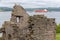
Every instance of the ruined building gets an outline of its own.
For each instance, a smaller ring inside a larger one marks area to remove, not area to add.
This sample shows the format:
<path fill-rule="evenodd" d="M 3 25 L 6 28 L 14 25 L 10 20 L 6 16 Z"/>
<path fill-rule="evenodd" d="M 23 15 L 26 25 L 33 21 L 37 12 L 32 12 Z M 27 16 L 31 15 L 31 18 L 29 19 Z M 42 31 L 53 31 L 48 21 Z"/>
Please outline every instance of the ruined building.
<path fill-rule="evenodd" d="M 18 5 L 15 5 L 13 8 L 11 15 L 11 17 L 10 21 L 5 21 L 2 28 L 0 29 L 0 33 L 4 33 L 3 34 L 2 36 L 3 40 L 55 40 L 56 39 L 56 35 L 55 37 L 56 33 L 56 26 L 55 19 L 53 18 L 47 18 L 46 16 L 42 15 L 37 15 L 29 16 L 27 12 L 26 12 L 24 8 Z"/>

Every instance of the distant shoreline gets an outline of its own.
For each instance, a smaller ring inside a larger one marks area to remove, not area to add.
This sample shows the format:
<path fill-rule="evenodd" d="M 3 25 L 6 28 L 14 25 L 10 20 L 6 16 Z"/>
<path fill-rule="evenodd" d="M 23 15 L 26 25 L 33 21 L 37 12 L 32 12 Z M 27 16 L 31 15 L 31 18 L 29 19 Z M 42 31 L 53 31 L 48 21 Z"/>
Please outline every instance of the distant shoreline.
<path fill-rule="evenodd" d="M 0 11 L 1 12 L 11 12 L 9 11 Z"/>

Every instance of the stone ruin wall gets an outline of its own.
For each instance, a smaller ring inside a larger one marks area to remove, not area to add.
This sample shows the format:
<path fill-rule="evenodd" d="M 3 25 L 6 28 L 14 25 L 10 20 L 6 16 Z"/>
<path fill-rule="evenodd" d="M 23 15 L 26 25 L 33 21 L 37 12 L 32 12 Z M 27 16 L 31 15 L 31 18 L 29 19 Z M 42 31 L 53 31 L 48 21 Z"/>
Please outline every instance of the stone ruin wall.
<path fill-rule="evenodd" d="M 37 15 L 29 16 L 26 12 L 21 6 L 17 5 L 15 5 L 11 15 L 11 20 L 9 21 L 5 21 L 2 28 L 1 27 L 0 32 L 4 33 L 3 34 L 2 38 L 4 39 L 2 40 L 56 40 L 56 35 L 55 37 L 56 33 L 56 26 L 55 19 L 53 18 L 47 18 L 46 16 L 42 15 Z M 17 22 L 17 17 L 19 17 L 19 22 Z M 20 18 L 21 16 L 22 18 Z M 22 16 L 23 16 L 24 17 L 22 17 Z"/>
<path fill-rule="evenodd" d="M 29 25 L 33 26 L 31 28 L 32 34 L 31 34 L 33 39 L 36 40 L 55 40 L 56 38 L 55 34 L 56 36 L 56 26 L 55 19 L 53 18 L 47 18 L 46 16 L 42 15 L 34 15 L 33 17 L 32 15 L 30 22 L 31 20 L 31 24 Z"/>

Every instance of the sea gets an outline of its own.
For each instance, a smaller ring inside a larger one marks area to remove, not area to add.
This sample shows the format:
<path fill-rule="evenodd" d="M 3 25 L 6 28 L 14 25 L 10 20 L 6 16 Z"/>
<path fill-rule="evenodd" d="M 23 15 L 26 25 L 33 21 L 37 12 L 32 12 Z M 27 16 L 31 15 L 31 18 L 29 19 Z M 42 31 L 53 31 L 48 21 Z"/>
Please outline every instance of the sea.
<path fill-rule="evenodd" d="M 55 18 L 56 25 L 57 24 L 59 24 L 60 22 L 60 12 L 53 11 L 51 12 L 45 12 L 41 13 L 37 12 L 27 11 L 27 12 L 30 16 L 37 15 L 44 15 L 48 17 L 46 18 Z M 10 11 L 6 11 L 4 12 L 0 12 L 0 28 L 1 28 L 3 23 L 5 22 L 3 21 L 10 21 L 11 15 L 12 12 Z"/>

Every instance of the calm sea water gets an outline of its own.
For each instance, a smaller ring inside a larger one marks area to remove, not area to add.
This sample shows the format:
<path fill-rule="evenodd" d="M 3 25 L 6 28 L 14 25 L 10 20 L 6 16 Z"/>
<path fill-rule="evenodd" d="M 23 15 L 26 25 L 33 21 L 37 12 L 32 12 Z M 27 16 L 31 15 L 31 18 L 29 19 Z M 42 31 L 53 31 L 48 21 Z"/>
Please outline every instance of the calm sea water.
<path fill-rule="evenodd" d="M 55 18 L 57 20 L 55 20 L 58 25 L 60 22 L 60 12 L 53 12 L 41 13 L 29 12 L 27 13 L 32 16 L 33 15 L 39 15 L 43 14 L 49 18 Z M 1 27 L 4 21 L 9 21 L 11 17 L 11 12 L 10 11 L 8 12 L 0 12 L 0 27 Z"/>

